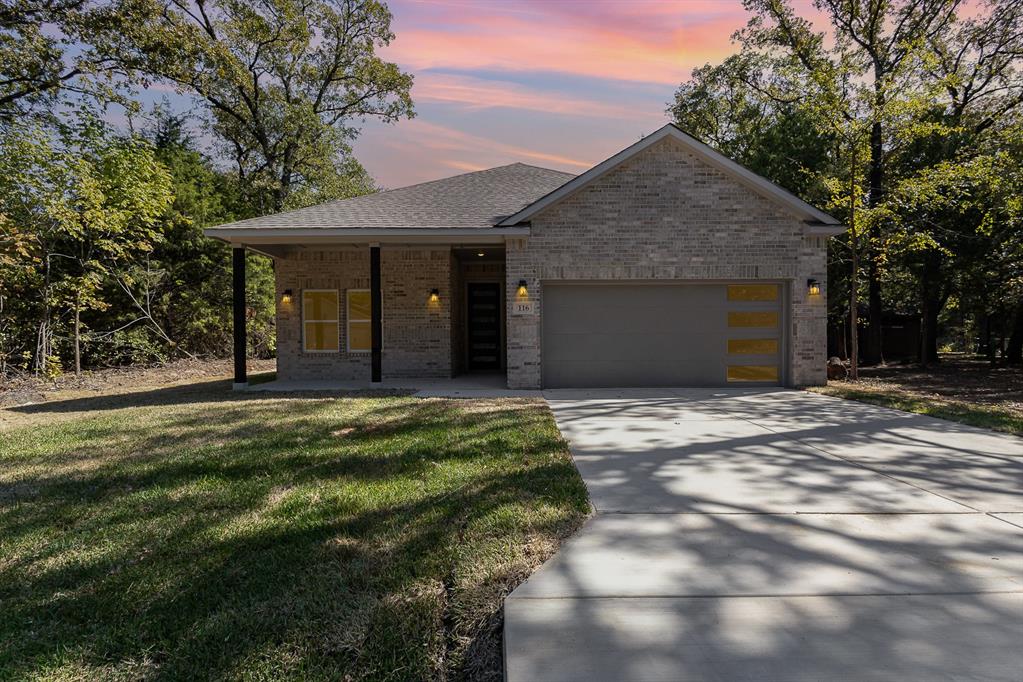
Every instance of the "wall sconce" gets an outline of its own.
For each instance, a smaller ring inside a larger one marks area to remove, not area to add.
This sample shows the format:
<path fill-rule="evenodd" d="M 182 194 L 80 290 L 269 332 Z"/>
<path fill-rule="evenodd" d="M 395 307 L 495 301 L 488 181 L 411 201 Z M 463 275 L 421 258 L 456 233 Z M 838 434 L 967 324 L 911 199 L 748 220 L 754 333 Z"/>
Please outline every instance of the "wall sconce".
<path fill-rule="evenodd" d="M 524 297 L 528 296 L 527 283 L 525 279 L 520 279 L 518 283 L 517 294 L 518 297 Z"/>
<path fill-rule="evenodd" d="M 434 288 L 430 291 L 429 302 L 431 303 L 435 303 L 439 302 L 439 289 Z"/>
<path fill-rule="evenodd" d="M 821 289 L 819 281 L 811 278 L 807 280 L 807 290 L 809 296 L 817 296 L 821 294 Z"/>
<path fill-rule="evenodd" d="M 292 301 L 293 293 L 291 289 L 285 289 L 282 296 L 281 301 L 283 305 L 290 305 Z"/>

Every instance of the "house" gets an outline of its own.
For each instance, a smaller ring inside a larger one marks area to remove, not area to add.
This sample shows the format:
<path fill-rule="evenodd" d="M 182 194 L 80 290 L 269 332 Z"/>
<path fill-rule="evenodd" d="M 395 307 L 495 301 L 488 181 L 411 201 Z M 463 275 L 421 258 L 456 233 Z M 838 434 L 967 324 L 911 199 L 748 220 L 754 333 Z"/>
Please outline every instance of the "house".
<path fill-rule="evenodd" d="M 205 232 L 234 246 L 236 383 L 244 384 L 244 253 L 247 248 L 274 258 L 277 290 L 278 379 L 358 380 L 443 377 L 475 372 L 504 372 L 510 388 L 628 386 L 814 385 L 826 381 L 826 243 L 844 230 L 838 221 L 669 124 L 578 176 L 519 163 L 220 226 Z"/>

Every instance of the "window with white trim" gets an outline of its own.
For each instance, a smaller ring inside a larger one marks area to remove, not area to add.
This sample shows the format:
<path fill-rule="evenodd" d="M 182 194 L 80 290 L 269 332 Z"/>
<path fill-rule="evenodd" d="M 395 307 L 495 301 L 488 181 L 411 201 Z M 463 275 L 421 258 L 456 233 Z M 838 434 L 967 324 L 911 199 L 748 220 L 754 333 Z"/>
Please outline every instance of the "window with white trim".
<path fill-rule="evenodd" d="M 339 352 L 339 304 L 338 289 L 309 289 L 302 292 L 302 303 L 303 351 L 312 353 L 323 352 Z"/>
<path fill-rule="evenodd" d="M 371 315 L 372 309 L 371 294 L 369 289 L 348 289 L 347 294 L 346 322 L 347 326 L 347 348 L 350 353 L 370 352 L 372 347 Z"/>

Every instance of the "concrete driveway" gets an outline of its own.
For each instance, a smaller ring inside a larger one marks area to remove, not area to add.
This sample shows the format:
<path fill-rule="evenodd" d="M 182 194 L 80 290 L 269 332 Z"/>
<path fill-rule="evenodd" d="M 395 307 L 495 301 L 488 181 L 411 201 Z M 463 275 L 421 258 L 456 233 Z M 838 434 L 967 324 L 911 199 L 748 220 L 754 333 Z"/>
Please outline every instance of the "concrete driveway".
<path fill-rule="evenodd" d="M 798 391 L 689 389 L 545 391 L 598 513 L 556 556 L 508 597 L 505 608 L 506 671 L 509 682 L 596 680 L 735 681 L 1023 681 L 1023 440 L 949 422 Z"/>

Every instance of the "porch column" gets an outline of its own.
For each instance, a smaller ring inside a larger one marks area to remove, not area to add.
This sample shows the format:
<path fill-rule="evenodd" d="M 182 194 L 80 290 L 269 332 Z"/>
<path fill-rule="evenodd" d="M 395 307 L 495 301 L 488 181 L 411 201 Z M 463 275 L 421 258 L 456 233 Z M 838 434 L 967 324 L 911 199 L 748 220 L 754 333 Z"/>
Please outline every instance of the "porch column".
<path fill-rule="evenodd" d="M 246 303 L 245 292 L 246 276 L 245 272 L 246 262 L 245 247 L 233 247 L 233 324 L 234 390 L 247 388 L 246 357 Z"/>
<path fill-rule="evenodd" d="M 380 247 L 375 245 L 370 247 L 370 278 L 371 300 L 371 382 L 382 382 L 382 311 Z"/>

